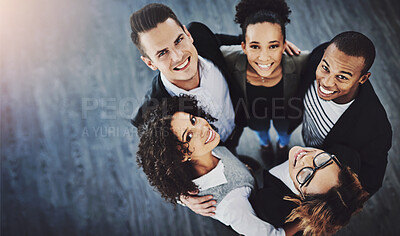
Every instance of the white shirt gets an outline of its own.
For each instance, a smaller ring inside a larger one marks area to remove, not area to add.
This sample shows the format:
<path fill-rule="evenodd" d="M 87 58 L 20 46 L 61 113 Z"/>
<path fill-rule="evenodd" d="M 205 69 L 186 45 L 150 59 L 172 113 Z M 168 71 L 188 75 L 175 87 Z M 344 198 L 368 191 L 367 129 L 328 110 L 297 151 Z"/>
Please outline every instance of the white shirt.
<path fill-rule="evenodd" d="M 335 124 L 342 115 L 352 103 L 353 103 L 354 99 L 346 104 L 338 104 L 331 100 L 327 101 L 320 98 L 317 93 L 317 84 L 316 79 L 310 86 L 307 91 L 304 100 L 304 104 L 305 110 L 303 118 L 303 128 L 302 133 L 304 142 L 306 146 L 321 147 L 326 137 Z"/>
<path fill-rule="evenodd" d="M 195 96 L 204 110 L 219 121 L 212 123 L 218 128 L 218 132 L 222 141 L 225 142 L 235 127 L 234 121 L 235 117 L 234 111 L 227 83 L 219 69 L 210 61 L 199 56 L 199 68 L 200 82 L 199 87 L 193 89 L 189 91 L 187 91 L 174 85 L 161 73 L 161 79 L 168 93 L 172 96 L 178 96 L 182 94 Z"/>
<path fill-rule="evenodd" d="M 300 193 L 295 186 L 290 176 L 289 171 L 289 160 L 287 160 L 287 161 L 269 170 L 270 174 L 271 174 L 282 181 L 292 192 L 296 194 L 300 194 Z"/>
<path fill-rule="evenodd" d="M 245 235 L 255 235 L 253 236 L 265 235 L 284 236 L 286 232 L 281 228 L 276 228 L 272 225 L 258 218 L 255 213 L 248 199 L 252 189 L 248 187 L 241 187 L 233 190 L 224 197 L 217 206 L 215 213 L 212 217 L 218 220 L 228 226 L 231 226 L 237 233 Z M 202 190 L 203 190 L 227 183 L 224 173 L 224 166 L 221 160 L 219 161 L 216 167 L 206 174 L 192 181 Z M 218 157 L 214 152 L 213 153 L 214 156 Z"/>

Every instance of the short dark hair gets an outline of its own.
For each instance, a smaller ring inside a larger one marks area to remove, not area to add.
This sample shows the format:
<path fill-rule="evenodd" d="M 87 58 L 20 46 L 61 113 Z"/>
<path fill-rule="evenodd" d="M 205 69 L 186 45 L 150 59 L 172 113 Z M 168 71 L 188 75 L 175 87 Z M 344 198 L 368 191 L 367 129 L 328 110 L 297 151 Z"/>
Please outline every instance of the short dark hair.
<path fill-rule="evenodd" d="M 197 190 L 199 188 L 191 181 L 197 176 L 191 161 L 182 162 L 185 155 L 191 155 L 188 142 L 181 142 L 171 129 L 171 123 L 173 115 L 177 112 L 185 112 L 206 119 L 215 130 L 217 130 L 210 122 L 217 120 L 207 113 L 198 105 L 198 101 L 191 96 L 183 95 L 179 97 L 172 97 L 164 99 L 152 110 L 150 110 L 145 113 L 143 125 L 138 127 L 138 133 L 140 138 L 139 147 L 137 154 L 137 162 L 140 168 L 141 166 L 151 185 L 155 187 L 167 201 L 175 204 L 180 195 L 184 195 L 189 196 L 188 192 Z"/>
<path fill-rule="evenodd" d="M 140 52 L 142 56 L 149 58 L 141 44 L 139 36 L 140 33 L 146 32 L 154 28 L 156 28 L 159 23 L 163 23 L 169 18 L 173 19 L 183 30 L 183 26 L 173 11 L 167 6 L 162 4 L 157 3 L 153 3 L 147 5 L 141 9 L 131 14 L 130 19 L 130 23 L 132 31 L 131 36 L 132 41 L 136 46 Z"/>
<path fill-rule="evenodd" d="M 294 198 L 290 197 L 285 197 L 286 200 L 292 201 L 299 205 L 297 208 L 293 209 L 287 218 L 287 223 L 298 219 L 301 228 L 303 228 L 305 235 L 332 235 L 349 222 L 351 216 L 358 212 L 362 209 L 364 204 L 368 200 L 369 195 L 363 188 L 356 174 L 348 167 L 342 167 L 338 175 L 339 185 L 332 188 L 325 194 L 318 194 L 306 195 L 304 199 L 298 197 Z"/>
<path fill-rule="evenodd" d="M 284 0 L 242 0 L 236 5 L 236 9 L 235 22 L 239 24 L 242 30 L 243 38 L 245 38 L 247 30 L 248 25 L 253 24 L 266 22 L 279 24 L 281 28 L 284 42 L 286 37 L 285 25 L 291 21 L 288 17 L 291 11 L 287 4 Z"/>
<path fill-rule="evenodd" d="M 361 72 L 361 76 L 362 75 L 366 74 L 371 67 L 374 61 L 376 53 L 374 44 L 368 37 L 361 33 L 353 31 L 347 31 L 337 35 L 330 41 L 329 45 L 333 44 L 341 51 L 347 55 L 357 57 L 364 57 L 364 67 Z"/>

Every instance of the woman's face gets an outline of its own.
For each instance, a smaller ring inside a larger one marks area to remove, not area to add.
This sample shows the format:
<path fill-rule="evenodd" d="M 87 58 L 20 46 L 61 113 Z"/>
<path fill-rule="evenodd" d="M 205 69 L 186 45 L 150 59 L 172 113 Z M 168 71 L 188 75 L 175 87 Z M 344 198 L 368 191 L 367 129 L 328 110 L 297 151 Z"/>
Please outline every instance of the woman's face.
<path fill-rule="evenodd" d="M 281 73 L 276 69 L 280 67 L 282 56 L 285 47 L 283 39 L 283 36 L 280 25 L 275 23 L 264 22 L 262 23 L 251 24 L 247 26 L 245 38 L 245 42 L 242 42 L 242 48 L 244 52 L 247 56 L 248 62 L 250 65 L 260 76 L 268 78 L 276 76 L 277 73 Z"/>
<path fill-rule="evenodd" d="M 182 112 L 176 112 L 172 118 L 171 124 L 171 128 L 174 133 L 181 142 L 187 142 L 189 145 L 189 151 L 193 153 L 189 156 L 195 160 L 197 158 L 209 153 L 219 144 L 220 138 L 219 134 L 214 130 L 206 120 L 200 117 L 194 116 L 188 113 Z M 182 161 L 185 161 L 190 157 L 188 156 Z"/>
<path fill-rule="evenodd" d="M 311 180 L 300 189 L 300 185 L 296 178 L 297 174 L 305 167 L 315 168 L 313 161 L 316 155 L 324 151 L 319 149 L 313 148 L 306 148 L 295 146 L 289 152 L 289 170 L 290 176 L 296 188 L 304 194 L 321 194 L 325 193 L 333 187 L 339 185 L 338 175 L 340 171 L 340 168 L 335 161 L 331 160 L 329 164 L 321 168 L 316 170 Z"/>

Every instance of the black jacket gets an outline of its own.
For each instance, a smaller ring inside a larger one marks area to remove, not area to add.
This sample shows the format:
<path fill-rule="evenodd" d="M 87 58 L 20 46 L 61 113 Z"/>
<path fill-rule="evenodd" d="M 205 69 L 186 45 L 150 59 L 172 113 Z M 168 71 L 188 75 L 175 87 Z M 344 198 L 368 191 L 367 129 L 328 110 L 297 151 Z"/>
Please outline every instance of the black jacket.
<path fill-rule="evenodd" d="M 336 155 L 341 162 L 349 166 L 358 174 L 362 185 L 372 196 L 382 185 L 387 163 L 388 152 L 391 147 L 392 139 L 392 129 L 385 110 L 375 92 L 371 83 L 368 81 L 359 87 L 359 92 L 355 100 L 339 119 L 327 135 L 323 143 L 322 149 Z M 325 43 L 315 48 L 310 56 L 304 75 L 302 83 L 299 89 L 298 100 L 300 103 L 295 105 L 300 107 L 301 116 L 291 122 L 290 129 L 292 131 L 302 122 L 304 109 L 303 100 L 308 87 L 314 82 L 316 69 L 329 43 Z"/>

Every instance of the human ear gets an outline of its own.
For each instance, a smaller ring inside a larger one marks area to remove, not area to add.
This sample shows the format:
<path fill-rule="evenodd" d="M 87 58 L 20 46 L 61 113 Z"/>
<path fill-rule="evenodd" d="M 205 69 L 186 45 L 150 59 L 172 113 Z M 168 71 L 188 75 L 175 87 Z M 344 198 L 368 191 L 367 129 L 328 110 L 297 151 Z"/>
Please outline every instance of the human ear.
<path fill-rule="evenodd" d="M 158 69 L 153 63 L 152 60 L 144 56 L 141 56 L 141 60 L 151 69 L 154 70 L 154 71 Z"/>
<path fill-rule="evenodd" d="M 367 81 L 371 74 L 372 73 L 368 72 L 367 73 L 361 76 L 359 80 L 359 83 L 360 85 L 365 83 Z"/>
<path fill-rule="evenodd" d="M 247 54 L 246 49 L 246 45 L 244 41 L 242 41 L 241 44 L 242 49 L 245 54 Z"/>
<path fill-rule="evenodd" d="M 185 25 L 183 25 L 184 33 L 188 36 L 192 43 L 194 42 L 194 40 L 190 33 L 187 29 Z"/>

